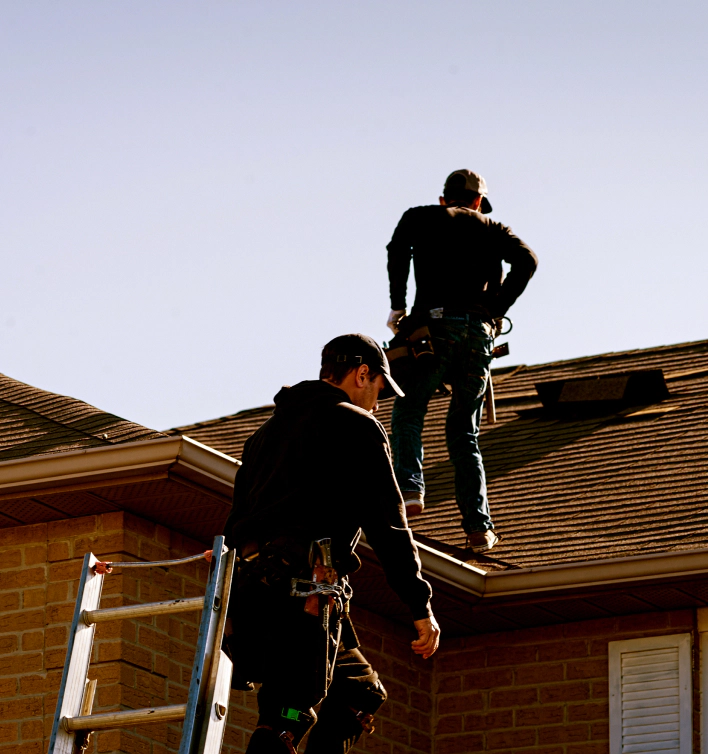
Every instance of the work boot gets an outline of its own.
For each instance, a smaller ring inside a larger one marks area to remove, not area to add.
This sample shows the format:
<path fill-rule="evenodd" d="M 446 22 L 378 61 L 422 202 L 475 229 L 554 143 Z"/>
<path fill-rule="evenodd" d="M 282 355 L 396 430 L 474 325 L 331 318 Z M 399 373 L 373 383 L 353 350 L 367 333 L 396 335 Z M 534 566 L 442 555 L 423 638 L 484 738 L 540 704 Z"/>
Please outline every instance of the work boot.
<path fill-rule="evenodd" d="M 487 551 L 493 548 L 498 543 L 500 538 L 497 536 L 493 529 L 487 529 L 489 530 L 468 533 L 467 536 L 466 549 L 468 549 L 475 553 L 479 553 Z"/>
<path fill-rule="evenodd" d="M 409 492 L 403 492 L 404 502 L 406 513 L 408 519 L 419 515 L 423 512 L 424 508 L 423 493 Z"/>

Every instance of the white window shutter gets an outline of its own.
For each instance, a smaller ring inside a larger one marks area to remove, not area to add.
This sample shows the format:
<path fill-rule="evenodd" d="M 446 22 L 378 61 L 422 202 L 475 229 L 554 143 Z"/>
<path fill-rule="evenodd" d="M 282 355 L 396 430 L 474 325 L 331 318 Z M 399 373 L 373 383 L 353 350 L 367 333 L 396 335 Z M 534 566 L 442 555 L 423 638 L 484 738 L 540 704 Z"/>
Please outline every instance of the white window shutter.
<path fill-rule="evenodd" d="M 673 635 L 621 641 L 609 642 L 610 732 L 610 754 L 692 754 L 691 634 Z"/>

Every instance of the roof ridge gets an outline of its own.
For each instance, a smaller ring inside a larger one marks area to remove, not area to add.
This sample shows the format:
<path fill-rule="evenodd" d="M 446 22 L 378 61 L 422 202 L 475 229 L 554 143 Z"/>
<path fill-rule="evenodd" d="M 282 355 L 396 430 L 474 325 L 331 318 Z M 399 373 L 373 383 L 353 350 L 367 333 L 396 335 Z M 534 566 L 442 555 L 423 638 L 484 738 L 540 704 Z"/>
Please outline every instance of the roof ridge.
<path fill-rule="evenodd" d="M 248 414 L 262 411 L 266 409 L 274 407 L 275 403 L 272 403 L 241 410 L 235 413 L 218 417 L 213 419 L 196 422 L 190 424 L 180 425 L 162 431 L 166 433 L 181 431 L 187 429 L 207 427 L 213 426 Z"/>
<path fill-rule="evenodd" d="M 708 350 L 708 339 L 704 340 L 692 341 L 646 348 L 638 348 L 621 351 L 600 353 L 588 356 L 557 360 L 536 364 L 526 365 L 526 369 L 531 370 L 546 368 L 550 366 L 565 365 L 576 363 L 589 363 L 594 361 L 603 360 L 610 358 L 617 358 L 639 353 L 647 354 L 658 353 L 668 351 L 687 350 L 703 344 Z"/>

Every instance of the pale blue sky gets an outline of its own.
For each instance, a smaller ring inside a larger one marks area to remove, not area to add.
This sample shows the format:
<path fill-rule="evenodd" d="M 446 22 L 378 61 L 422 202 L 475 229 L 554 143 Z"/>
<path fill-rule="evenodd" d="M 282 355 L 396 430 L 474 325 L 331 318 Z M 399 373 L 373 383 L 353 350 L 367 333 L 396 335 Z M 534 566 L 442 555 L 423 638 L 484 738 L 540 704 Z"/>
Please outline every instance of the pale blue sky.
<path fill-rule="evenodd" d="M 157 429 L 211 418 L 269 402 L 281 384 L 317 377 L 319 348 L 334 335 L 357 330 L 385 340 L 388 310 L 385 245 L 405 208 L 436 201 L 447 173 L 464 166 L 481 172 L 489 183 L 494 218 L 509 225 L 538 253 L 541 267 L 512 311 L 511 355 L 498 364 L 530 363 L 706 338 L 706 243 L 701 230 L 708 192 L 706 3 L 619 0 L 590 2 L 406 0 L 347 3 L 316 1 L 205 2 L 104 0 L 0 3 L 0 213 L 3 265 L 0 281 L 0 372 L 46 389 L 71 395 Z"/>

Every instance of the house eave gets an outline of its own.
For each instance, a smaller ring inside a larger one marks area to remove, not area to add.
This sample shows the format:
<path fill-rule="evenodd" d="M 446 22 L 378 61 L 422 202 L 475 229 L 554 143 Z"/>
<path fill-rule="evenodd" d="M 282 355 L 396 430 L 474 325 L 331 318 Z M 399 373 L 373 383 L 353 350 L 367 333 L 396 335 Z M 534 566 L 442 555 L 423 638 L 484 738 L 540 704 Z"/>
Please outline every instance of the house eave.
<path fill-rule="evenodd" d="M 116 479 L 137 477 L 158 473 L 170 473 L 230 498 L 236 472 L 240 462 L 226 455 L 184 436 L 174 436 L 151 440 L 126 443 L 74 451 L 60 452 L 0 462 L 0 498 L 9 497 L 28 492 L 44 491 L 109 482 Z"/>

